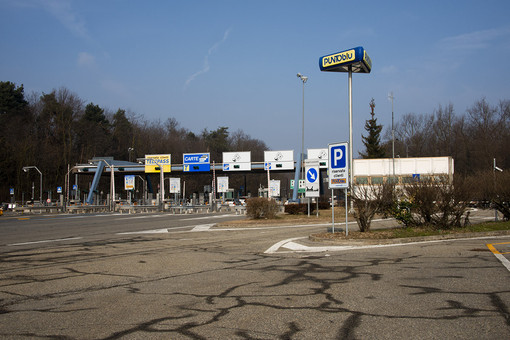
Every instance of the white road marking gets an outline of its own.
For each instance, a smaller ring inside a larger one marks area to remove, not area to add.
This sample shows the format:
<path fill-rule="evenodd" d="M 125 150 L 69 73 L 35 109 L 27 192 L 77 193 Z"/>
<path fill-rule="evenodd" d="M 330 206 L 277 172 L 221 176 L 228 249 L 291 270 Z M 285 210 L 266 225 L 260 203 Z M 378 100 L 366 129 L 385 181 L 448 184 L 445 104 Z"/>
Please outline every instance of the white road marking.
<path fill-rule="evenodd" d="M 47 240 L 35 241 L 18 243 L 8 244 L 8 246 L 16 246 L 27 245 L 44 243 L 59 242 L 82 239 L 82 237 L 72 237 L 74 238 L 69 238 L 57 239 Z"/>
<path fill-rule="evenodd" d="M 274 253 L 281 247 L 286 243 L 297 240 L 301 239 L 305 239 L 307 237 L 296 237 L 298 238 L 293 238 L 281 241 L 275 244 L 265 251 L 264 253 Z"/>
<path fill-rule="evenodd" d="M 191 218 L 181 219 L 181 221 L 198 220 L 205 219 L 219 218 L 228 217 L 235 217 L 235 215 L 227 214 L 223 214 L 225 215 L 217 215 L 209 216 L 197 217 Z"/>
<path fill-rule="evenodd" d="M 510 272 L 510 261 L 507 259 L 501 254 L 494 254 L 502 263 Z"/>
<path fill-rule="evenodd" d="M 300 239 L 305 239 L 308 237 L 300 237 L 283 240 L 275 244 L 266 250 L 264 253 L 271 254 L 278 253 L 307 252 L 316 252 L 341 251 L 359 249 L 365 249 L 389 247 L 406 246 L 411 245 L 446 242 L 451 242 L 463 240 L 484 239 L 506 238 L 510 237 L 507 234 L 502 236 L 489 236 L 468 238 L 450 239 L 435 240 L 414 242 L 405 243 L 389 244 L 364 245 L 358 246 L 323 246 L 311 247 L 293 242 Z M 289 251 L 278 251 L 281 248 L 289 249 Z"/>
<path fill-rule="evenodd" d="M 205 224 L 203 225 L 198 225 L 196 226 L 191 230 L 192 232 L 207 231 L 212 227 L 215 225 L 213 224 Z"/>
<path fill-rule="evenodd" d="M 117 235 L 123 235 L 144 234 L 153 234 L 168 233 L 172 233 L 171 229 L 172 230 L 177 229 L 190 229 L 191 227 L 191 230 L 185 232 L 187 232 L 208 231 L 214 224 L 206 224 L 202 225 L 188 226 L 178 227 L 174 227 L 158 229 L 150 230 L 145 230 L 129 232 L 125 232 L 117 233 Z"/>

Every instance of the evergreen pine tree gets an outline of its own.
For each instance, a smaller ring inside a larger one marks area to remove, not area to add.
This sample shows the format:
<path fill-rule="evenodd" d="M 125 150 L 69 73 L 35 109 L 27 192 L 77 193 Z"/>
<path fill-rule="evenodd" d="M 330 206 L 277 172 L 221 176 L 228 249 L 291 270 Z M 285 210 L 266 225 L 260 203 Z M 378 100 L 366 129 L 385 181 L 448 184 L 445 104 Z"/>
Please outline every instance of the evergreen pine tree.
<path fill-rule="evenodd" d="M 365 129 L 368 133 L 368 137 L 362 136 L 362 140 L 366 150 L 364 153 L 360 152 L 361 157 L 366 159 L 371 158 L 384 158 L 385 154 L 384 150 L 380 144 L 380 134 L 382 130 L 382 125 L 377 125 L 377 118 L 375 118 L 374 107 L 375 109 L 375 102 L 373 98 L 372 99 L 369 106 L 371 107 L 371 119 L 367 120 L 365 124 Z"/>

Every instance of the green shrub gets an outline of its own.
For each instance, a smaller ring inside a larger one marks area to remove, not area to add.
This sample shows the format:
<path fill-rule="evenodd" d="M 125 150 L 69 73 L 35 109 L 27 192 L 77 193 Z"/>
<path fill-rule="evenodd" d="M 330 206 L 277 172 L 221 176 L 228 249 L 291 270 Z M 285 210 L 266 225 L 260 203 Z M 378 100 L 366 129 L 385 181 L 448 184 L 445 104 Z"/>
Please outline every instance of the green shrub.
<path fill-rule="evenodd" d="M 413 205 L 410 201 L 404 199 L 402 200 L 394 202 L 391 212 L 395 219 L 406 227 L 410 227 L 415 225 L 417 223 L 413 219 L 412 211 Z"/>
<path fill-rule="evenodd" d="M 269 219 L 275 218 L 278 211 L 278 207 L 276 201 L 265 198 L 259 197 L 255 197 L 257 198 L 252 198 L 248 199 L 246 203 L 247 209 L 247 216 L 253 219 L 260 219 L 264 218 Z"/>

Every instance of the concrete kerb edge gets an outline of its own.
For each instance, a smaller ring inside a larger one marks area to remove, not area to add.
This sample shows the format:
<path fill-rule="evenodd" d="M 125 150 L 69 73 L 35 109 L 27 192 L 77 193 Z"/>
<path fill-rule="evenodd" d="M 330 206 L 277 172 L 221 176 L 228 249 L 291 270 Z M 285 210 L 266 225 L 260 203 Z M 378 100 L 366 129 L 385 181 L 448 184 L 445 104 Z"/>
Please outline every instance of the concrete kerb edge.
<path fill-rule="evenodd" d="M 309 235 L 308 240 L 316 243 L 325 243 L 333 245 L 349 245 L 353 246 L 387 244 L 399 244 L 419 242 L 439 240 L 443 240 L 456 239 L 498 236 L 510 235 L 510 230 L 503 230 L 501 231 L 480 232 L 464 233 L 458 233 L 443 235 L 425 236 L 404 238 L 386 239 L 339 239 L 337 240 L 328 238 L 318 237 L 313 235 Z"/>

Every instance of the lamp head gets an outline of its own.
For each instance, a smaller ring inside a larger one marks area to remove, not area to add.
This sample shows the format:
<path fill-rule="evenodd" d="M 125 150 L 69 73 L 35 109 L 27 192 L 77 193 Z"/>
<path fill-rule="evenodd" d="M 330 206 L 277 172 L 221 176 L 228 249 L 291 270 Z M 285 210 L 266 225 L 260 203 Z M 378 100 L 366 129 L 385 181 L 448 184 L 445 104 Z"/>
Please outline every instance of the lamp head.
<path fill-rule="evenodd" d="M 303 82 L 304 83 L 307 81 L 308 77 L 301 75 L 303 74 L 298 73 L 297 75 L 298 79 L 299 77 Z"/>

